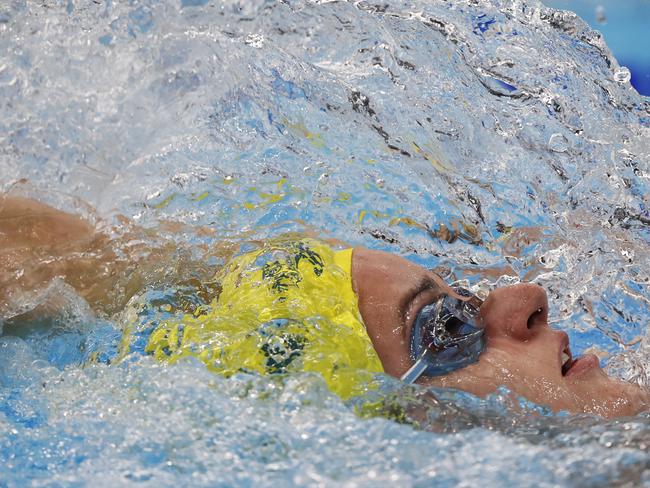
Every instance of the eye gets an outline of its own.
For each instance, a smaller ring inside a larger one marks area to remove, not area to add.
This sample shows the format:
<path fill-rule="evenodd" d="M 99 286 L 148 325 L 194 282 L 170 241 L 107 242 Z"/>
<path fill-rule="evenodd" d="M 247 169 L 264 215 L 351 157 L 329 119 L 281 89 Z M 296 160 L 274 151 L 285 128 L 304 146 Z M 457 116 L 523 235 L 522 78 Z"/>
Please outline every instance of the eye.
<path fill-rule="evenodd" d="M 455 317 L 451 316 L 445 322 L 445 328 L 448 333 L 453 336 L 457 335 L 457 334 L 461 333 L 461 329 L 463 328 L 464 323 Z"/>

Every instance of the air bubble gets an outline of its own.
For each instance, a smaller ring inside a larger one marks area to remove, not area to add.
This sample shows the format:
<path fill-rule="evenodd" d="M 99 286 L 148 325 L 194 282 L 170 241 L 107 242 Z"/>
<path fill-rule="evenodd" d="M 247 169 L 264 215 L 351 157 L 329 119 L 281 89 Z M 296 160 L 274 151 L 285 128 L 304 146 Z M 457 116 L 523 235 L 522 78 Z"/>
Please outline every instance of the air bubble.
<path fill-rule="evenodd" d="M 559 133 L 553 133 L 550 138 L 548 145 L 550 150 L 554 152 L 558 152 L 560 153 L 568 151 L 568 141 L 565 136 Z"/>
<path fill-rule="evenodd" d="M 623 66 L 624 67 L 619 67 L 614 73 L 614 78 L 616 82 L 621 83 L 627 83 L 630 81 L 631 77 L 631 73 L 629 69 L 627 67 Z"/>
<path fill-rule="evenodd" d="M 605 9 L 603 5 L 598 5 L 596 8 L 595 12 L 596 20 L 599 24 L 603 25 L 607 23 L 607 19 Z"/>
<path fill-rule="evenodd" d="M 15 83 L 16 79 L 12 74 L 7 66 L 3 64 L 4 65 L 0 65 L 0 85 L 12 85 Z"/>

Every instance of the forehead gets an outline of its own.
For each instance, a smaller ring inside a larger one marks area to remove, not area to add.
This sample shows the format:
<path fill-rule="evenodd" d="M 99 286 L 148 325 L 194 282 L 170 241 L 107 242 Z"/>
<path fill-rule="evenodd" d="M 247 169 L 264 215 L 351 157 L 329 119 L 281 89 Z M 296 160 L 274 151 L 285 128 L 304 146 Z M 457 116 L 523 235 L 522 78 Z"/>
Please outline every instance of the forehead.
<path fill-rule="evenodd" d="M 371 265 L 379 269 L 384 269 L 387 271 L 398 271 L 418 273 L 422 273 L 426 272 L 426 269 L 400 256 L 386 252 L 364 248 L 356 248 L 355 253 L 364 259 L 364 265 Z"/>
<path fill-rule="evenodd" d="M 355 248 L 354 253 L 354 263 L 356 268 L 363 273 L 371 272 L 374 278 L 383 281 L 387 284 L 393 283 L 397 280 L 401 286 L 409 285 L 414 286 L 425 279 L 432 281 L 439 285 L 445 291 L 451 291 L 446 282 L 431 270 L 427 269 L 400 256 L 386 252 L 364 248 Z"/>

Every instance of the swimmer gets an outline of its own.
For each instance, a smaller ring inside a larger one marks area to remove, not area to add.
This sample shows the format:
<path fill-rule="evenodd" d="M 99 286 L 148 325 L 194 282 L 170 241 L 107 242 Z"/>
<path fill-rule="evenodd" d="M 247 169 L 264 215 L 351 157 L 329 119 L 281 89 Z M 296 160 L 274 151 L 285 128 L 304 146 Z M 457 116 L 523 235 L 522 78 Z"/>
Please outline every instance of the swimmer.
<path fill-rule="evenodd" d="M 650 408 L 650 397 L 646 389 L 606 376 L 594 354 L 573 357 L 567 334 L 549 327 L 547 294 L 541 287 L 527 282 L 494 290 L 483 301 L 462 289 L 452 288 L 434 273 L 394 254 L 362 248 L 336 250 L 317 239 L 295 238 L 268 245 L 229 260 L 201 291 L 209 295 L 212 288 L 215 298 L 161 322 L 150 334 L 144 352 L 170 362 L 185 355 L 197 355 L 209 368 L 227 375 L 240 370 L 284 372 L 296 367 L 321 373 L 331 389 L 345 397 L 359 392 L 352 378 L 357 370 L 381 371 L 410 383 L 459 389 L 482 397 L 502 386 L 554 411 L 596 414 L 605 417 L 632 415 Z M 175 251 L 170 244 L 147 250 L 134 238 L 123 237 L 120 249 L 107 235 L 83 219 L 29 199 L 0 194 L 0 319 L 5 319 L 5 334 L 31 314 L 48 313 L 41 309 L 31 311 L 20 309 L 21 297 L 44 290 L 55 277 L 66 282 L 99 313 L 112 315 L 123 309 L 146 287 L 172 279 L 168 269 Z M 325 331 L 324 323 L 335 324 L 335 331 Z M 197 266 L 193 280 L 204 271 L 204 266 Z M 189 267 L 180 265 L 180 275 Z M 207 284 L 211 274 L 202 274 Z M 128 337 L 124 347 L 128 354 Z"/>

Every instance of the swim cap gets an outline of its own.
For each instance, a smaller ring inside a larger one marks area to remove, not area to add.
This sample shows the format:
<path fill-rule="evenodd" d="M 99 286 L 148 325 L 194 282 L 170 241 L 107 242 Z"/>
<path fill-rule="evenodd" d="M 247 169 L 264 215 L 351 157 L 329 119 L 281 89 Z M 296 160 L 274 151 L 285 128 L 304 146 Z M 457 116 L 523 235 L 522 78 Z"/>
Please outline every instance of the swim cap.
<path fill-rule="evenodd" d="M 149 336 L 145 351 L 164 361 L 173 362 L 185 356 L 196 356 L 211 370 L 228 376 L 240 371 L 254 371 L 262 374 L 307 371 L 320 373 L 330 389 L 344 399 L 365 392 L 374 373 L 384 371 L 359 315 L 357 298 L 352 288 L 351 275 L 352 249 L 334 251 L 322 242 L 312 239 L 271 243 L 261 249 L 238 256 L 228 263 L 216 276 L 222 287 L 220 295 L 208 306 L 199 308 L 193 313 L 161 322 Z"/>

